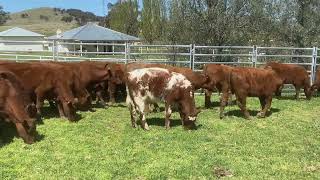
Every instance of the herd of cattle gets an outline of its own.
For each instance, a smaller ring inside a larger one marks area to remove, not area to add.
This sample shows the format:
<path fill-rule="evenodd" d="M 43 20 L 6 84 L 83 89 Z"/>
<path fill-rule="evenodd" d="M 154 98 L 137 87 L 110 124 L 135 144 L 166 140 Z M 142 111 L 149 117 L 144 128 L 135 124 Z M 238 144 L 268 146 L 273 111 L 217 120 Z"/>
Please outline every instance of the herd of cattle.
<path fill-rule="evenodd" d="M 305 68 L 298 65 L 283 64 L 271 61 L 261 68 L 234 67 L 223 65 L 210 64 L 204 65 L 202 72 L 195 72 L 190 69 L 160 64 L 144 64 L 138 63 L 120 64 L 105 62 L 74 62 L 70 63 L 56 62 L 29 62 L 19 63 L 7 61 L 0 61 L 0 115 L 3 120 L 14 123 L 18 133 L 25 143 L 31 144 L 35 141 L 36 133 L 36 122 L 41 116 L 41 110 L 46 99 L 51 106 L 58 109 L 59 115 L 73 121 L 77 121 L 76 110 L 86 111 L 92 109 L 92 100 L 105 105 L 107 99 L 114 103 L 118 91 L 128 95 L 126 101 L 130 111 L 132 127 L 136 127 L 139 119 L 144 130 L 149 129 L 146 119 L 147 113 L 158 107 L 157 102 L 161 101 L 165 103 L 165 127 L 170 129 L 170 118 L 173 108 L 179 112 L 183 127 L 190 129 L 195 128 L 195 121 L 200 110 L 195 106 L 194 91 L 204 89 L 206 93 L 205 102 L 206 107 L 210 105 L 210 96 L 213 91 L 221 92 L 220 107 L 220 118 L 224 117 L 224 108 L 228 104 L 228 100 L 233 93 L 236 97 L 238 104 L 245 118 L 249 119 L 250 115 L 246 107 L 246 97 L 258 97 L 261 105 L 261 110 L 257 116 L 264 117 L 270 108 L 273 94 L 280 95 L 284 84 L 293 84 L 296 89 L 296 98 L 299 98 L 299 91 L 303 87 L 307 100 L 311 98 L 315 90 L 320 89 L 320 71 L 317 71 L 316 81 L 311 87 L 309 75 Z"/>

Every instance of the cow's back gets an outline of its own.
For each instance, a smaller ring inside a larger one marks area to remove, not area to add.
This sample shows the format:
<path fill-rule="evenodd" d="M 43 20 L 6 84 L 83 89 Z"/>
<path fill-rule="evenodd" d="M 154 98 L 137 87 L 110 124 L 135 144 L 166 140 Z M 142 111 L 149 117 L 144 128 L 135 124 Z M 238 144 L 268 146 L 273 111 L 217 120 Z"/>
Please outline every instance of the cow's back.
<path fill-rule="evenodd" d="M 248 95 L 249 96 L 260 96 L 264 95 L 267 96 L 271 94 L 276 91 L 278 87 L 282 84 L 282 80 L 279 77 L 273 70 L 269 69 L 244 68 L 234 68 L 231 73 L 230 80 L 231 89 L 233 92 L 238 91 L 238 93 L 243 93 Z"/>
<path fill-rule="evenodd" d="M 274 62 L 270 62 L 266 64 L 266 66 L 270 66 L 279 76 L 281 78 L 282 78 L 285 84 L 296 84 L 296 83 L 300 84 L 304 84 L 304 81 L 309 81 L 309 76 L 307 71 L 303 66 L 291 64 L 285 64 Z"/>

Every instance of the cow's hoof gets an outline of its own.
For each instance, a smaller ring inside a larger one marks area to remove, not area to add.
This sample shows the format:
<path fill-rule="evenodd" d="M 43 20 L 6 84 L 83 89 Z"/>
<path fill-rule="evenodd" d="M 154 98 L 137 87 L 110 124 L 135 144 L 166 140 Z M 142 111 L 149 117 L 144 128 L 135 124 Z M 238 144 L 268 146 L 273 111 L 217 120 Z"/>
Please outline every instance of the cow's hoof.
<path fill-rule="evenodd" d="M 264 114 L 261 112 L 260 111 L 257 115 L 258 118 L 265 118 L 265 114 Z"/>
<path fill-rule="evenodd" d="M 250 120 L 252 120 L 252 117 L 251 116 L 247 116 L 246 118 L 245 116 L 245 119 Z"/>
<path fill-rule="evenodd" d="M 143 128 L 145 129 L 143 130 L 149 131 L 151 129 L 147 126 Z"/>
<path fill-rule="evenodd" d="M 221 118 L 219 119 L 222 119 L 226 116 L 223 115 L 218 116 Z"/>

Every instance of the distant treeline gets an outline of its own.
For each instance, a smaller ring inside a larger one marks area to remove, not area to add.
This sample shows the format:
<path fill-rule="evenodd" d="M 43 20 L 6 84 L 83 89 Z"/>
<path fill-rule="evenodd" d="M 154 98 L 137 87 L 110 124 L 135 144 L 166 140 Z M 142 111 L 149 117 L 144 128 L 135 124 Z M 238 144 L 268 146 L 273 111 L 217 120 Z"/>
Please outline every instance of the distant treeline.
<path fill-rule="evenodd" d="M 61 20 L 67 22 L 71 22 L 74 20 L 80 25 L 84 25 L 88 23 L 86 22 L 99 22 L 99 24 L 103 25 L 104 23 L 105 17 L 97 16 L 93 13 L 89 12 L 85 12 L 81 10 L 77 9 L 66 9 L 54 8 L 54 10 L 56 13 L 59 12 L 62 14 L 66 14 L 67 15 L 63 16 Z"/>
<path fill-rule="evenodd" d="M 194 43 L 199 44 L 222 45 L 252 45 L 254 44 L 262 46 L 289 46 L 304 47 L 319 46 L 320 40 L 320 0 L 143 0 L 141 8 L 136 0 L 127 0 L 112 4 L 108 3 L 108 16 L 106 21 L 108 27 L 126 33 L 144 38 L 146 42 L 153 43 L 189 44 Z"/>
<path fill-rule="evenodd" d="M 2 6 L 0 6 L 0 25 L 2 25 L 6 23 L 6 21 L 10 19 L 9 13 L 5 11 L 4 11 Z"/>

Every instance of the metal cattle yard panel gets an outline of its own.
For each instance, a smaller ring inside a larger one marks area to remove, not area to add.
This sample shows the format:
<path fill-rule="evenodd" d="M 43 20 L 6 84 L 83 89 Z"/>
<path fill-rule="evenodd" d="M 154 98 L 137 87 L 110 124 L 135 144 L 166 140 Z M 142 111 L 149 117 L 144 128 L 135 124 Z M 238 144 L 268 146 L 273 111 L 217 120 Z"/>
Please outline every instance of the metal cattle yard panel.
<path fill-rule="evenodd" d="M 301 65 L 307 68 L 310 74 L 311 82 L 314 82 L 317 67 L 320 63 L 318 56 L 318 48 L 273 47 L 241 46 L 202 46 L 193 44 L 185 45 L 154 45 L 134 44 L 124 43 L 120 44 L 114 43 L 96 43 L 48 41 L 0 41 L 0 55 L 0 59 L 19 61 L 37 60 L 44 61 L 64 61 L 69 62 L 89 60 L 90 61 L 107 61 L 121 63 L 137 62 L 150 63 L 161 63 L 174 65 L 188 67 L 196 71 L 201 71 L 204 64 L 224 64 L 236 66 L 243 66 L 258 67 L 269 61 L 275 60 L 284 63 Z M 23 51 L 9 50 L 5 49 L 1 43 L 12 43 L 41 44 L 45 47 L 43 51 L 35 51 L 29 50 Z"/>

